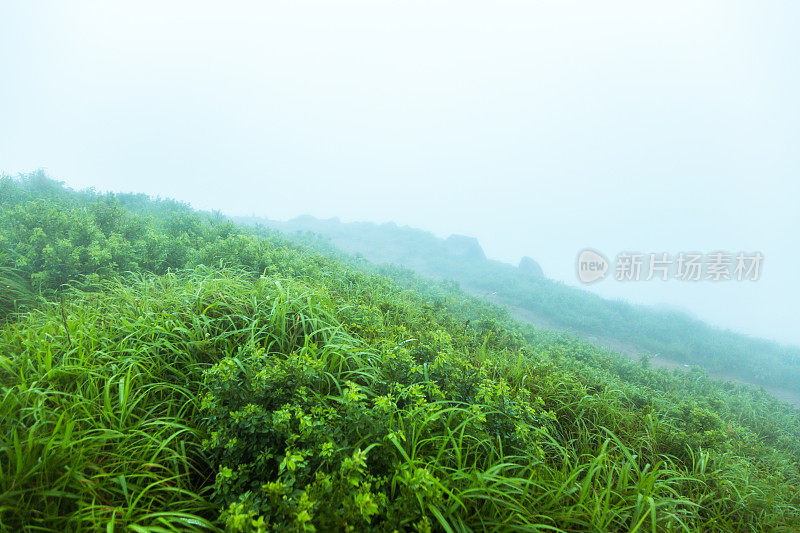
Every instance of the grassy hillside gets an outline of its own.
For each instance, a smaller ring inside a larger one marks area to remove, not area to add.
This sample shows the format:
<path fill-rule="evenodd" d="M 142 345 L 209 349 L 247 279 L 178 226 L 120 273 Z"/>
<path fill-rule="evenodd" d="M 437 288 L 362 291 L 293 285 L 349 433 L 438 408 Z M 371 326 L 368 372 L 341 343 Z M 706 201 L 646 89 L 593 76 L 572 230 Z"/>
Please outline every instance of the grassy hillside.
<path fill-rule="evenodd" d="M 537 271 L 538 266 L 530 259 L 518 267 L 486 259 L 477 242 L 455 237 L 443 240 L 429 233 L 392 224 L 342 223 L 337 219 L 321 220 L 305 216 L 284 223 L 251 217 L 236 219 L 243 223 L 278 229 L 299 242 L 309 243 L 308 231 L 329 238 L 331 244 L 349 253 L 359 253 L 372 262 L 398 264 L 434 278 L 456 280 L 466 289 L 479 294 L 493 294 L 497 301 L 519 308 L 549 326 L 574 332 L 585 337 L 599 337 L 652 354 L 657 353 L 676 362 L 698 365 L 712 372 L 724 372 L 758 385 L 774 385 L 800 392 L 800 348 L 751 337 L 713 327 L 681 312 L 662 310 L 605 299 L 591 293 L 546 278 Z"/>
<path fill-rule="evenodd" d="M 26 304 L 4 306 L 0 345 L 0 527 L 6 531 L 136 530 L 321 531 L 796 531 L 800 526 L 800 414 L 758 391 L 708 380 L 703 374 L 657 371 L 563 334 L 541 332 L 512 320 L 506 311 L 460 292 L 452 283 L 427 281 L 407 270 L 345 257 L 329 258 L 273 234 L 263 235 L 170 201 L 154 201 L 141 196 L 75 193 L 39 176 L 22 180 L 0 179 L 0 265 L 18 283 Z"/>

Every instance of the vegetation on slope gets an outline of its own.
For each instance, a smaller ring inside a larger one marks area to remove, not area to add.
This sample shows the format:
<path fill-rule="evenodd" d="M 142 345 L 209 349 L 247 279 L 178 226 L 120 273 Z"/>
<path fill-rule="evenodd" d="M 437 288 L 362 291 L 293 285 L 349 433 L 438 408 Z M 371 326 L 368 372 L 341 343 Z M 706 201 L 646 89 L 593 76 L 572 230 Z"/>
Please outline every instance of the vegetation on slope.
<path fill-rule="evenodd" d="M 569 337 L 539 332 L 512 322 L 504 311 L 458 292 L 451 284 L 427 282 L 402 269 L 327 259 L 275 237 L 262 239 L 212 216 L 199 215 L 178 204 L 58 190 L 47 198 L 29 194 L 32 184 L 8 180 L 0 189 L 17 195 L 2 206 L 0 238 L 44 234 L 44 238 L 16 241 L 13 265 L 47 301 L 25 315 L 10 315 L 0 334 L 0 522 L 5 530 L 92 530 L 107 526 L 136 530 L 325 531 L 330 530 L 667 531 L 796 529 L 800 526 L 799 413 L 756 391 L 715 383 L 701 375 L 655 371 Z M 222 260 L 235 268 L 209 268 Z"/>
<path fill-rule="evenodd" d="M 710 326 L 681 312 L 662 310 L 604 299 L 596 295 L 528 272 L 523 269 L 485 258 L 477 242 L 472 245 L 478 249 L 472 253 L 454 253 L 448 240 L 441 240 L 429 233 L 392 224 L 342 223 L 337 219 L 321 220 L 306 216 L 285 222 L 250 217 L 237 219 L 245 223 L 278 229 L 297 242 L 319 246 L 319 242 L 310 232 L 329 238 L 331 243 L 347 252 L 361 254 L 371 261 L 393 263 L 407 267 L 428 276 L 456 280 L 470 290 L 486 294 L 492 293 L 504 303 L 519 307 L 543 319 L 549 324 L 587 336 L 598 336 L 636 347 L 640 351 L 660 354 L 675 361 L 700 365 L 709 371 L 724 371 L 760 385 L 776 385 L 800 392 L 800 348 L 754 338 Z"/>
<path fill-rule="evenodd" d="M 797 521 L 797 471 L 785 467 L 778 484 L 728 454 L 735 446 L 724 431 L 707 441 L 707 450 L 674 439 L 687 433 L 660 421 L 652 409 L 629 409 L 610 393 L 587 394 L 584 384 L 528 355 L 529 348 L 509 331 L 488 337 L 458 327 L 447 314 L 427 310 L 383 281 L 344 271 L 308 284 L 250 273 L 205 271 L 104 284 L 95 292 L 70 291 L 66 329 L 57 303 L 3 330 L 2 358 L 2 522 L 7 528 L 37 527 L 56 529 L 65 524 L 185 528 L 221 526 L 246 531 L 262 528 L 338 530 L 450 529 L 541 530 L 548 526 L 563 530 L 753 530 Z M 705 425 L 687 428 L 700 441 L 714 430 L 716 417 L 707 411 Z"/>
<path fill-rule="evenodd" d="M 33 302 L 33 295 L 28 283 L 24 276 L 9 266 L 0 264 L 0 320 L 13 313 L 28 308 Z"/>

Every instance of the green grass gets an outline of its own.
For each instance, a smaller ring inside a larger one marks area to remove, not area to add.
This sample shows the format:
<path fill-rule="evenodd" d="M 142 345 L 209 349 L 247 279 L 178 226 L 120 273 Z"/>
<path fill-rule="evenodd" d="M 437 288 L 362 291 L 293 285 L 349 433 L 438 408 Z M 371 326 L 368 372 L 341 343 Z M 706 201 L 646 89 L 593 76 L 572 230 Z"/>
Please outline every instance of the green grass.
<path fill-rule="evenodd" d="M 758 390 L 715 382 L 703 374 L 659 371 L 568 336 L 539 331 L 513 321 L 504 310 L 459 292 L 453 284 L 428 282 L 403 269 L 375 266 L 359 259 L 328 259 L 273 235 L 262 239 L 215 217 L 193 213 L 186 206 L 134 196 L 118 199 L 46 186 L 43 191 L 1 180 L 0 243 L 14 254 L 0 258 L 7 279 L 0 341 L 0 531 L 214 531 L 560 531 L 797 531 L 800 525 L 800 414 Z"/>
<path fill-rule="evenodd" d="M 9 266 L 0 265 L 0 321 L 14 313 L 29 308 L 33 305 L 35 299 L 31 287 L 22 274 Z"/>
<path fill-rule="evenodd" d="M 74 288 L 66 294 L 67 337 L 59 303 L 50 303 L 1 330 L 0 522 L 7 531 L 111 528 L 135 530 L 256 530 L 259 516 L 279 530 L 354 528 L 360 530 L 427 529 L 446 531 L 755 531 L 798 524 L 796 476 L 776 482 L 732 454 L 690 450 L 684 459 L 659 453 L 659 436 L 675 430 L 652 414 L 638 415 L 608 396 L 577 395 L 575 383 L 546 370 L 512 343 L 504 346 L 447 328 L 445 314 L 437 316 L 418 307 L 413 295 L 380 291 L 380 284 L 370 286 L 373 303 L 362 302 L 363 293 L 348 291 L 350 272 L 328 273 L 326 283 L 305 283 L 247 272 L 202 270 L 182 274 L 111 281 L 88 293 Z M 397 305 L 399 320 L 376 327 L 365 318 L 371 308 Z M 423 340 L 438 346 L 432 361 L 412 348 Z M 362 287 L 375 282 L 362 277 Z"/>
<path fill-rule="evenodd" d="M 195 393 L 202 374 L 197 360 L 181 355 L 185 340 L 157 328 L 166 322 L 137 313 L 137 299 L 146 295 L 116 284 L 112 310 L 106 301 L 70 292 L 66 313 L 71 342 L 67 340 L 59 304 L 53 303 L 2 331 L 2 402 L 0 408 L 3 430 L 0 440 L 0 521 L 6 530 L 57 530 L 65 527 L 91 530 L 102 525 L 158 527 L 174 530 L 201 529 L 214 506 L 197 489 L 197 479 L 205 475 L 196 429 L 191 425 Z"/>
<path fill-rule="evenodd" d="M 254 226 L 260 224 L 283 231 L 288 238 L 331 255 L 343 255 L 333 245 L 354 254 L 362 254 L 372 262 L 405 265 L 431 278 L 456 280 L 471 291 L 481 294 L 494 294 L 493 299 L 521 310 L 538 322 L 577 333 L 586 338 L 599 337 L 641 352 L 656 354 L 676 362 L 700 365 L 707 370 L 734 376 L 756 385 L 777 386 L 800 392 L 800 347 L 781 344 L 713 327 L 684 313 L 632 305 L 622 301 L 608 300 L 579 288 L 545 278 L 539 278 L 511 265 L 483 258 L 481 254 L 465 256 L 453 253 L 445 241 L 423 231 L 391 224 L 343 223 L 335 219 L 322 220 L 304 216 L 286 222 L 250 217 L 236 219 Z"/>

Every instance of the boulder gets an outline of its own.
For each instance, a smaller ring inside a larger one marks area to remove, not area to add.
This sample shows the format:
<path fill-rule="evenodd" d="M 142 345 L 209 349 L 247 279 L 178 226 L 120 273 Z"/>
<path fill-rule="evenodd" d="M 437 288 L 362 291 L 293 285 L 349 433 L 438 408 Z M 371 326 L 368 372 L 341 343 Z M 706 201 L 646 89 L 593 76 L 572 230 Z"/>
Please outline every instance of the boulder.
<path fill-rule="evenodd" d="M 452 234 L 444 242 L 444 246 L 448 254 L 466 259 L 485 260 L 486 257 L 482 248 L 476 238 L 462 235 Z"/>
<path fill-rule="evenodd" d="M 535 278 L 543 278 L 544 276 L 542 269 L 538 262 L 528 256 L 524 256 L 521 260 L 518 267 L 521 272 Z"/>

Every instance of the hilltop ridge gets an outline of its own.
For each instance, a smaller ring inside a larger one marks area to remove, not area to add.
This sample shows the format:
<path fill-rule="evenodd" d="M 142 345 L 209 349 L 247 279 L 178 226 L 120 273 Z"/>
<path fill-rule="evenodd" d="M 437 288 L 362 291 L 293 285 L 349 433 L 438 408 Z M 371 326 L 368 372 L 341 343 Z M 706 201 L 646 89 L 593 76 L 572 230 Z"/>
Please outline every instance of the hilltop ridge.
<path fill-rule="evenodd" d="M 455 280 L 465 290 L 513 309 L 517 316 L 543 328 L 565 331 L 596 342 L 600 338 L 606 344 L 633 357 L 658 355 L 660 362 L 669 361 L 673 367 L 698 366 L 721 377 L 770 388 L 783 398 L 800 404 L 800 347 L 784 345 L 714 327 L 682 311 L 658 306 L 635 305 L 616 300 L 608 300 L 587 291 L 547 278 L 533 258 L 522 258 L 518 267 L 487 258 L 476 239 L 459 235 L 441 239 L 429 232 L 392 223 L 378 224 L 363 222 L 344 223 L 337 219 L 320 220 L 307 215 L 286 222 L 250 217 L 235 218 L 238 222 L 252 226 L 260 225 L 278 230 L 297 242 L 311 242 L 306 234 L 310 232 L 329 240 L 330 244 L 347 253 L 361 255 L 371 262 L 401 265 L 430 278 Z"/>

